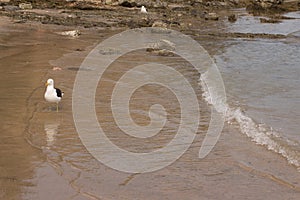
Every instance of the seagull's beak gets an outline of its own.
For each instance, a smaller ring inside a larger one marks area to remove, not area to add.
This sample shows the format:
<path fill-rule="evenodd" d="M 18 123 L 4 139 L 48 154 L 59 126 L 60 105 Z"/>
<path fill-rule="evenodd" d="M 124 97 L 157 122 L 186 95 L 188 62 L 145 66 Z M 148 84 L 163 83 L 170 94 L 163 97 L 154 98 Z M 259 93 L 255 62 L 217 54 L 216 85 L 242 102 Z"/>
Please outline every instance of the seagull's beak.
<path fill-rule="evenodd" d="M 50 85 L 46 82 L 45 85 L 46 86 Z"/>

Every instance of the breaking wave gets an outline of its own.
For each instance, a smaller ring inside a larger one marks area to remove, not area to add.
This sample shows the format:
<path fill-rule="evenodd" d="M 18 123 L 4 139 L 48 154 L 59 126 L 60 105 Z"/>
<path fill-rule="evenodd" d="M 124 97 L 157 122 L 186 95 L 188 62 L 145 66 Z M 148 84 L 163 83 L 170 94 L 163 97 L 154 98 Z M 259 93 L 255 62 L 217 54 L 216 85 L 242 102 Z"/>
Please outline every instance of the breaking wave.
<path fill-rule="evenodd" d="M 242 134 L 244 134 L 257 144 L 266 147 L 266 149 L 277 153 L 284 157 L 288 162 L 296 167 L 300 172 L 300 144 L 285 137 L 284 137 L 282 133 L 275 131 L 271 127 L 266 124 L 262 123 L 257 123 L 255 120 L 248 116 L 243 112 L 241 107 L 237 107 L 227 104 L 223 104 L 223 106 L 227 106 L 226 111 L 225 121 L 229 124 L 234 126 L 239 129 Z M 213 88 L 207 88 L 209 87 L 205 84 L 207 77 L 205 73 L 201 75 L 200 80 L 200 84 L 203 91 L 202 95 L 208 104 L 212 105 L 216 107 L 220 105 L 214 105 L 218 102 L 213 102 L 209 91 Z"/>

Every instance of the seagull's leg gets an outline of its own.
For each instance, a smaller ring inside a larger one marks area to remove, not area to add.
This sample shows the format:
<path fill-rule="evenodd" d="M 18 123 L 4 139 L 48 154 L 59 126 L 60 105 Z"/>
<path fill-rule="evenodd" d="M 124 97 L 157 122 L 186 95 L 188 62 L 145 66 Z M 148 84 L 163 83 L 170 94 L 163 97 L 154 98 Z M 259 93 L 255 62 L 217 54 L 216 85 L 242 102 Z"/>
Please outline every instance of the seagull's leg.
<path fill-rule="evenodd" d="M 57 107 L 56 111 L 58 112 L 58 101 L 57 104 L 56 109 Z"/>

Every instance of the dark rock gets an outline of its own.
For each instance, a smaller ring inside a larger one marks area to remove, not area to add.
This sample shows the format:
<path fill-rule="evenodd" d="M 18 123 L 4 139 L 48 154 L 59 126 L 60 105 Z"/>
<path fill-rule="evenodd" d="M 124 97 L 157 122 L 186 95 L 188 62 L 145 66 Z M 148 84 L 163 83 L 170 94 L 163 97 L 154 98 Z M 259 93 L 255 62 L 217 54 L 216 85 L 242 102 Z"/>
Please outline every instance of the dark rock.
<path fill-rule="evenodd" d="M 119 4 L 120 6 L 129 7 L 136 7 L 137 5 L 136 1 L 132 0 L 119 0 Z"/>
<path fill-rule="evenodd" d="M 272 19 L 260 18 L 260 22 L 263 23 L 279 23 L 282 21 L 277 19 Z"/>
<path fill-rule="evenodd" d="M 237 16 L 234 14 L 232 14 L 228 16 L 228 21 L 231 22 L 235 22 L 237 20 Z"/>
<path fill-rule="evenodd" d="M 129 7 L 139 7 L 144 6 L 148 7 L 152 4 L 151 3 L 150 1 L 140 0 L 119 0 L 118 2 L 120 6 Z"/>
<path fill-rule="evenodd" d="M 192 16 L 197 17 L 199 17 L 204 18 L 205 16 L 205 15 L 204 11 L 202 11 L 198 9 L 192 9 L 190 12 Z"/>
<path fill-rule="evenodd" d="M 118 3 L 118 5 L 126 7 L 139 7 L 144 6 L 148 8 L 164 8 L 168 5 L 166 3 L 159 0 L 154 1 L 140 0 L 119 0 Z"/>
<path fill-rule="evenodd" d="M 130 28 L 136 28 L 147 27 L 151 27 L 153 23 L 153 20 L 151 18 L 147 17 L 142 17 L 144 18 L 137 18 L 125 19 L 119 22 L 120 25 L 125 25 L 129 27 Z"/>

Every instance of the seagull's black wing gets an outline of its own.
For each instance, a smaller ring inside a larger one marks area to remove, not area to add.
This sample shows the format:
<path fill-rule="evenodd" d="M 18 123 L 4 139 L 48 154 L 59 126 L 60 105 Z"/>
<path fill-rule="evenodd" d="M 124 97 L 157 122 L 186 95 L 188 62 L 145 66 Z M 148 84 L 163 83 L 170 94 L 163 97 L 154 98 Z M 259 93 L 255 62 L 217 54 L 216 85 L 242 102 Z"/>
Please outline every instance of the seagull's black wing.
<path fill-rule="evenodd" d="M 57 97 L 62 97 L 62 91 L 60 90 L 61 89 L 55 88 L 57 95 Z"/>

